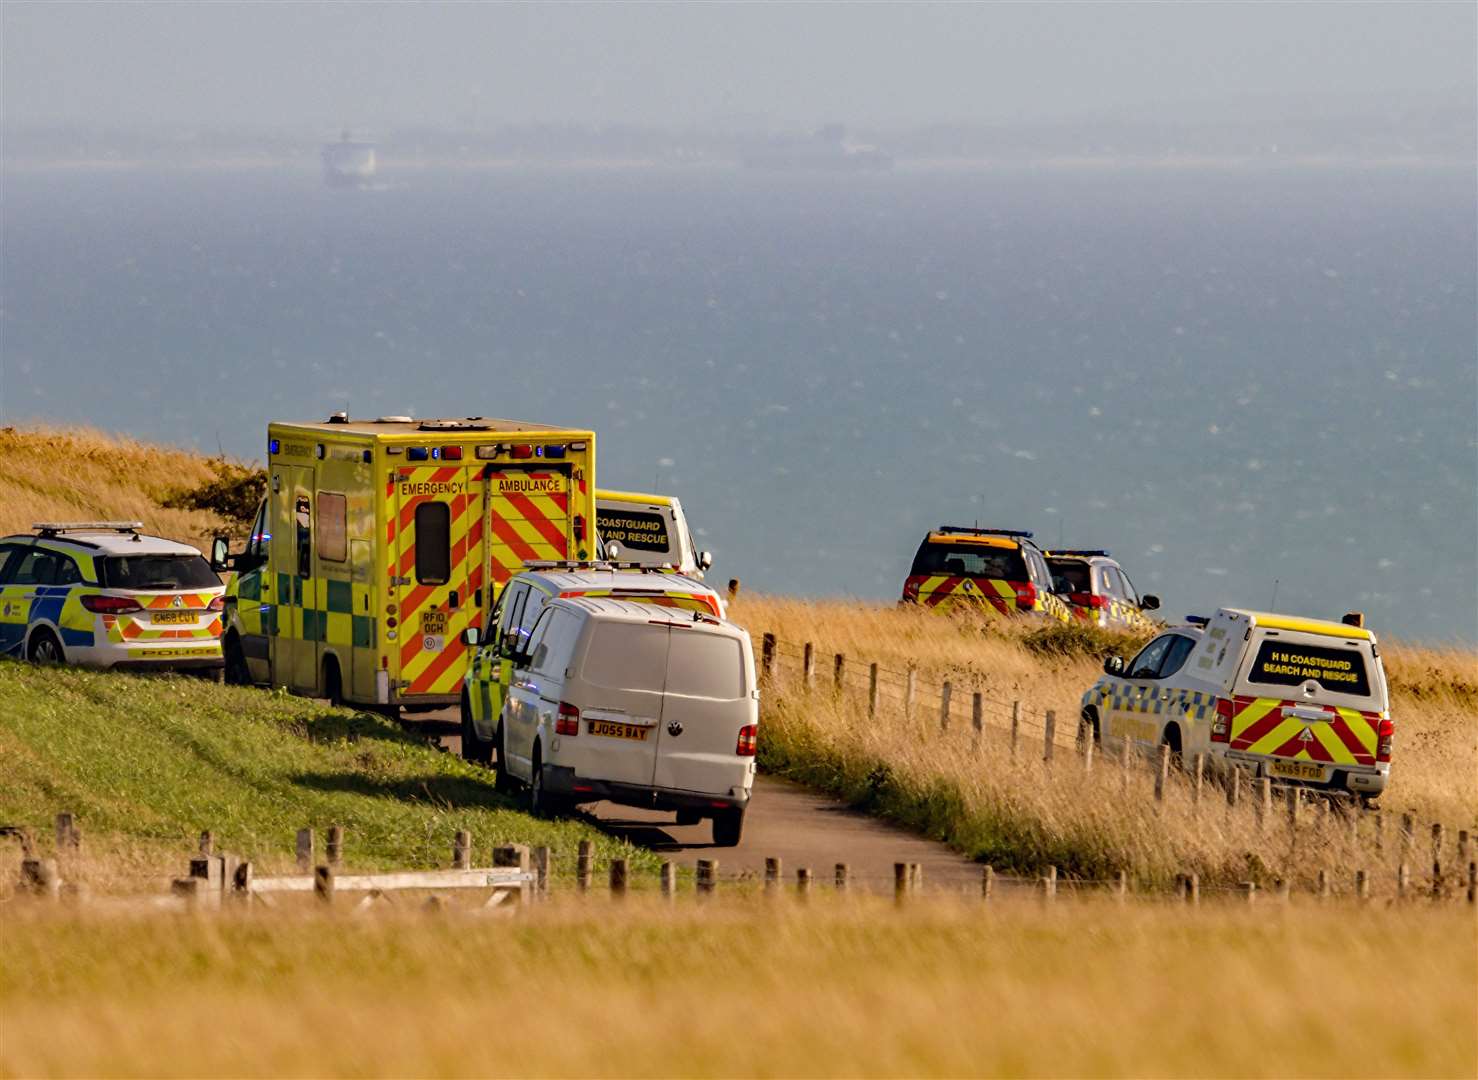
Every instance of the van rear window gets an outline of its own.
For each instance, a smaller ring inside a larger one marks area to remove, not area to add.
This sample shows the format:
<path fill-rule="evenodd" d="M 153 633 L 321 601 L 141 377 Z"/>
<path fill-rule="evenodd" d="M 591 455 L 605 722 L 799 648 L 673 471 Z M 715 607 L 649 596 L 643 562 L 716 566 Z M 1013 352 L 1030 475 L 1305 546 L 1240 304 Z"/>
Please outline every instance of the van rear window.
<path fill-rule="evenodd" d="M 666 520 L 660 513 L 603 508 L 597 507 L 597 530 L 604 541 L 616 541 L 626 548 L 641 551 L 666 552 L 671 548 Z"/>
<path fill-rule="evenodd" d="M 690 630 L 672 630 L 671 634 L 666 689 L 671 694 L 722 700 L 737 700 L 744 694 L 743 652 L 739 640 L 721 634 Z"/>
<path fill-rule="evenodd" d="M 666 626 L 642 624 L 599 622 L 586 649 L 582 667 L 583 678 L 593 685 L 608 689 L 659 692 L 663 691 L 666 675 L 669 631 Z"/>
<path fill-rule="evenodd" d="M 911 571 L 911 576 L 925 576 L 944 575 L 977 577 L 1015 581 L 1030 581 L 1025 563 L 1019 548 L 1010 549 L 971 545 L 954 545 L 924 542 L 918 550 Z"/>
<path fill-rule="evenodd" d="M 1259 647 L 1247 677 L 1248 682 L 1282 686 L 1297 686 L 1311 679 L 1327 690 L 1355 696 L 1368 696 L 1370 691 L 1364 656 L 1357 650 L 1326 647 L 1270 638 L 1264 640 Z"/>

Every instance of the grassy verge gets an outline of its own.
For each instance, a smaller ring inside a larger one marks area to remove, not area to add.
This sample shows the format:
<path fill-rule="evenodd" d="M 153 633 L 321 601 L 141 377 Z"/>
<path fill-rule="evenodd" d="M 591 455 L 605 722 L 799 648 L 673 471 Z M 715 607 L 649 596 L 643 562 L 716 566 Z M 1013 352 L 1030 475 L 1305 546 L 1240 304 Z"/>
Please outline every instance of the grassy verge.
<path fill-rule="evenodd" d="M 367 867 L 430 867 L 447 864 L 455 830 L 471 829 L 482 861 L 493 843 L 518 842 L 551 846 L 570 869 L 578 839 L 594 839 L 606 855 L 623 854 L 641 868 L 654 869 L 656 858 L 577 823 L 533 820 L 492 790 L 492 774 L 432 748 L 383 718 L 264 691 L 217 686 L 196 679 L 128 676 L 0 662 L 0 755 L 6 774 L 0 789 L 0 824 L 25 825 L 46 838 L 54 813 L 68 809 L 79 816 L 98 887 L 126 884 L 131 874 L 179 873 L 201 830 L 214 829 L 220 847 L 250 857 L 266 869 L 290 862 L 297 828 L 345 827 L 348 864 Z"/>
<path fill-rule="evenodd" d="M 372 919 L 274 913 L 195 919 L 105 919 L 10 912 L 5 921 L 6 964 L 0 967 L 1 1075 L 907 1076 L 1404 1076 L 1471 1075 L 1475 1052 L 1475 973 L 1471 913 L 1451 908 L 1260 907 L 1085 903 L 962 906 L 940 903 L 898 912 L 885 903 L 836 902 L 822 894 L 806 905 L 735 901 L 669 909 L 638 901 L 552 904 L 511 922 L 447 911 L 438 916 L 386 913 Z"/>

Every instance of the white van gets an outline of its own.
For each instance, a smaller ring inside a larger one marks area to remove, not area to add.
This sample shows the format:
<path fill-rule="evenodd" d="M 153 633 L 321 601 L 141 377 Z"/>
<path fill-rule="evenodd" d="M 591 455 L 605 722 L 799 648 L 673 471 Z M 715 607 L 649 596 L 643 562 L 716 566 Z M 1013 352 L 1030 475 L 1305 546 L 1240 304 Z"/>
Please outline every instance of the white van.
<path fill-rule="evenodd" d="M 524 650 L 516 657 L 498 734 L 499 769 L 528 789 L 531 810 L 551 814 L 573 804 L 605 800 L 627 805 L 675 810 L 681 825 L 711 818 L 715 845 L 738 844 L 755 774 L 759 698 L 750 639 L 743 629 L 702 612 L 669 609 L 617 599 L 573 597 L 549 601 L 534 626 Z"/>
<path fill-rule="evenodd" d="M 1383 668 L 1374 634 L 1363 626 L 1223 607 L 1210 618 L 1193 619 L 1154 638 L 1128 663 L 1114 655 L 1105 660 L 1103 676 L 1082 696 L 1082 717 L 1105 742 L 1122 744 L 1125 739 L 1144 747 L 1168 745 L 1176 755 L 1206 753 L 1223 769 L 1241 765 L 1250 775 L 1317 788 L 1348 791 L 1368 800 L 1379 795 L 1388 784 L 1394 731 Z"/>
<path fill-rule="evenodd" d="M 652 567 L 668 567 L 682 574 L 701 580 L 713 562 L 711 552 L 696 550 L 679 498 L 668 496 L 597 489 L 597 534 L 601 542 L 619 544 L 619 552 L 613 556 L 623 562 Z"/>

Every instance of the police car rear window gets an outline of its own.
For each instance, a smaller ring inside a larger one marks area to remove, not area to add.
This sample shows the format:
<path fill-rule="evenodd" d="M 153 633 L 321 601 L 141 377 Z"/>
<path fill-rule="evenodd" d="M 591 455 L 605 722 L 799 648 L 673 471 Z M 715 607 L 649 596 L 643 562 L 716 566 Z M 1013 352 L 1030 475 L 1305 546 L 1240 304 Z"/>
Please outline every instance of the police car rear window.
<path fill-rule="evenodd" d="M 1074 559 L 1047 559 L 1054 581 L 1056 591 L 1070 593 L 1092 593 L 1090 566 L 1085 562 Z"/>
<path fill-rule="evenodd" d="M 1008 549 L 983 546 L 938 544 L 924 543 L 916 554 L 911 573 L 915 576 L 950 575 L 1021 581 L 1029 580 L 1027 569 L 1019 548 Z"/>
<path fill-rule="evenodd" d="M 107 556 L 100 560 L 100 585 L 108 588 L 142 590 L 158 590 L 212 588 L 221 585 L 220 580 L 204 558 L 198 555 L 159 555 Z"/>
<path fill-rule="evenodd" d="M 1261 643 L 1247 676 L 1248 682 L 1282 686 L 1298 686 L 1311 679 L 1327 690 L 1357 696 L 1368 696 L 1370 691 L 1364 657 L 1359 651 L 1305 644 L 1270 638 Z"/>

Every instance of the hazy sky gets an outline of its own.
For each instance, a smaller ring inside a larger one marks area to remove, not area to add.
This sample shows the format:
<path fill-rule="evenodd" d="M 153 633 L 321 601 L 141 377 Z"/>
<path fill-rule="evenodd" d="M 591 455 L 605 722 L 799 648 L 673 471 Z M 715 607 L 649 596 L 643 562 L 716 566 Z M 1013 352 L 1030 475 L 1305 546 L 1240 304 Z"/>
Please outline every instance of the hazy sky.
<path fill-rule="evenodd" d="M 89 3 L 3 1 L 3 121 L 18 126 L 77 120 L 101 126 L 208 125 L 308 128 L 461 122 L 475 112 L 481 122 L 808 125 L 827 118 L 881 125 L 934 121 L 1031 119 L 1103 111 L 1182 109 L 1201 101 L 1317 95 L 1375 103 L 1390 95 L 1439 94 L 1470 105 L 1475 90 L 1475 3 L 1243 3 L 689 4 Z"/>

